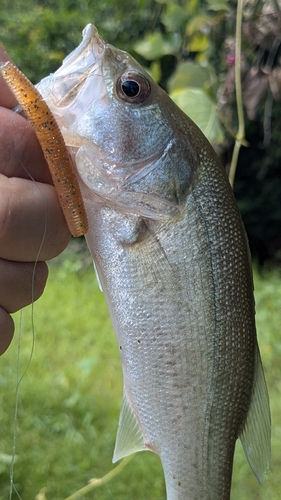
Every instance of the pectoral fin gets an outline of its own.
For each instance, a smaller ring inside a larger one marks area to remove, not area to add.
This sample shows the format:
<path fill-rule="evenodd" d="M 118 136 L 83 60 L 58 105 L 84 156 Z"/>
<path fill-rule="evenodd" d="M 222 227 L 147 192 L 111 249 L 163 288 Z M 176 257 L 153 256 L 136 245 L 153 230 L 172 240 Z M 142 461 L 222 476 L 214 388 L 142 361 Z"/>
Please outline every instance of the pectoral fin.
<path fill-rule="evenodd" d="M 246 421 L 240 439 L 247 459 L 258 481 L 262 483 L 264 474 L 268 469 L 270 464 L 271 450 L 271 421 L 268 394 L 258 347 L 256 349 L 255 372 L 252 398 Z"/>
<path fill-rule="evenodd" d="M 140 451 L 147 450 L 147 449 L 144 443 L 144 439 L 143 434 L 140 427 L 127 396 L 125 390 L 124 392 L 122 406 L 120 414 L 115 447 L 113 457 L 113 463 L 133 453 Z"/>
<path fill-rule="evenodd" d="M 99 288 L 102 293 L 103 291 L 100 278 L 97 267 L 94 261 L 93 260 L 93 264 L 96 277 Z"/>

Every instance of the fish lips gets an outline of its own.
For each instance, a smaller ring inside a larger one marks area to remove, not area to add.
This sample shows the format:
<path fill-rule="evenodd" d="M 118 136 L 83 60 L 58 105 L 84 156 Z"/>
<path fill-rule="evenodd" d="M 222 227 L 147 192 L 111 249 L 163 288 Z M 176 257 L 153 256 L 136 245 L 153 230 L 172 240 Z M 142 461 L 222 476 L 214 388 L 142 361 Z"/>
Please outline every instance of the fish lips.
<path fill-rule="evenodd" d="M 93 85 L 95 89 L 94 94 L 101 100 L 106 94 L 106 89 L 102 77 L 102 60 L 106 47 L 105 43 L 98 33 L 97 29 L 92 24 L 88 24 L 83 31 L 83 39 L 79 46 L 70 54 L 64 59 L 61 67 L 56 72 L 41 80 L 36 86 L 38 90 L 49 106 L 54 114 L 61 128 L 69 129 L 75 120 L 86 112 L 93 104 L 93 98 L 89 99 L 89 95 L 93 96 Z M 70 145 L 79 145 L 73 138 Z M 95 77 L 94 82 L 91 76 Z M 80 109 L 83 104 L 84 109 Z M 76 98 L 79 93 L 79 99 Z"/>

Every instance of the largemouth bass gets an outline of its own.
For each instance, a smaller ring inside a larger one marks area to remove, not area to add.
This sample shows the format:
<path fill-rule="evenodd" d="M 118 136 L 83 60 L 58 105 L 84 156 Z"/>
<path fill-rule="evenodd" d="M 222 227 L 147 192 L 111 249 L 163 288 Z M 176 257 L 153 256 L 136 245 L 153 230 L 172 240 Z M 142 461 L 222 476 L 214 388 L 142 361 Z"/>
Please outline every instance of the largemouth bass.
<path fill-rule="evenodd" d="M 131 56 L 105 43 L 91 24 L 83 31 L 83 41 L 56 72 L 40 82 L 38 89 L 56 117 L 67 145 L 73 156 L 90 225 L 87 239 L 101 287 L 104 292 L 119 345 L 124 377 L 124 395 L 114 453 L 114 461 L 140 450 L 150 450 L 160 455 L 164 473 L 168 500 L 226 500 L 230 498 L 232 467 L 236 439 L 240 437 L 248 460 L 259 482 L 268 466 L 270 457 L 270 418 L 268 398 L 256 336 L 252 276 L 245 231 L 225 172 L 211 146 L 197 127 L 170 99 Z"/>

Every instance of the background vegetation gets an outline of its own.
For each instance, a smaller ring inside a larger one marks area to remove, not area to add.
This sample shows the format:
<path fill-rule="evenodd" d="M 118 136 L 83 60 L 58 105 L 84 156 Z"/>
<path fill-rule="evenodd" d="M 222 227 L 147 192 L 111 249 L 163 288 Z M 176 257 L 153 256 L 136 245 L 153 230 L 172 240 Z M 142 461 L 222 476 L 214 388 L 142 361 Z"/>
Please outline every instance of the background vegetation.
<path fill-rule="evenodd" d="M 237 124 L 234 89 L 235 33 L 236 0 L 130 0 L 78 0 L 0 0 L 0 39 L 23 72 L 35 83 L 61 65 L 62 59 L 80 42 L 82 28 L 90 21 L 95 24 L 106 41 L 131 52 L 139 61 L 149 69 L 155 79 L 171 94 L 173 98 L 199 125 L 208 137 L 216 146 L 227 168 L 230 161 Z M 246 138 L 249 146 L 243 148 L 239 160 L 235 186 L 235 192 L 248 233 L 253 255 L 262 263 L 267 260 L 280 262 L 281 239 L 280 235 L 281 209 L 279 201 L 281 197 L 280 168 L 281 150 L 280 142 L 281 112 L 281 0 L 244 0 L 243 17 L 242 69 L 243 73 L 243 92 L 246 115 Z"/>
<path fill-rule="evenodd" d="M 110 470 L 122 391 L 121 368 L 115 340 L 105 307 L 103 296 L 99 291 L 91 268 L 83 269 L 84 253 L 79 250 L 78 256 L 66 254 L 60 261 L 52 264 L 50 280 L 45 295 L 35 307 L 34 316 L 36 336 L 35 349 L 31 363 L 20 387 L 19 404 L 17 459 L 15 466 L 15 483 L 23 500 L 33 500 L 45 487 L 47 499 L 61 500 L 83 486 L 92 477 L 102 476 Z M 199 125 L 215 145 L 227 168 L 230 160 L 237 123 L 234 92 L 234 41 L 236 2 L 231 0 L 109 0 L 97 2 L 93 0 L 0 0 L 0 40 L 23 72 L 35 82 L 56 69 L 63 58 L 80 43 L 82 28 L 92 21 L 106 41 L 131 52 Z M 280 235 L 281 207 L 280 161 L 281 157 L 280 68 L 280 0 L 245 0 L 243 28 L 243 89 L 248 147 L 243 148 L 240 156 L 235 185 L 235 191 L 255 256 L 262 264 L 267 258 L 276 263 L 280 261 L 281 240 Z M 262 275 L 255 274 L 258 328 L 270 393 L 273 419 L 273 451 L 272 470 L 261 488 L 250 471 L 239 445 L 235 460 L 232 500 L 276 500 L 281 498 L 280 471 L 281 402 L 280 363 L 280 276 L 277 270 L 270 273 L 264 270 Z M 164 485 L 159 458 L 149 452 L 136 455 L 119 477 L 86 498 L 111 499 L 164 499 Z M 15 397 L 18 339 L 0 361 L 0 500 L 8 499 L 10 461 L 13 444 L 13 410 Z M 32 341 L 31 312 L 28 308 L 24 313 L 22 324 L 17 314 L 17 335 L 22 329 L 21 374 L 28 362 Z"/>
<path fill-rule="evenodd" d="M 31 363 L 20 385 L 19 398 L 18 432 L 14 476 L 15 483 L 22 500 L 44 500 L 37 494 L 45 492 L 47 500 L 63 500 L 86 484 L 90 478 L 103 476 L 113 467 L 111 462 L 122 395 L 122 379 L 118 348 L 108 316 L 103 296 L 96 282 L 92 266 L 84 268 L 85 252 L 82 246 L 75 255 L 70 248 L 50 266 L 50 277 L 45 294 L 34 307 L 35 347 Z M 281 428 L 280 420 L 281 400 L 280 356 L 281 352 L 280 327 L 281 292 L 280 276 L 277 271 L 265 276 L 255 273 L 258 330 L 260 334 L 260 345 L 271 399 L 273 438 L 272 469 L 262 486 L 258 484 L 247 463 L 239 441 L 237 447 L 233 479 L 232 500 L 277 500 L 281 498 L 280 468 L 281 464 L 280 444 Z M 150 452 L 143 452 L 136 455 L 119 476 L 83 499 L 114 500 L 164 500 L 165 494 L 162 470 L 158 457 Z M 8 500 L 10 459 L 13 445 L 14 424 L 13 419 L 15 397 L 18 336 L 1 360 L 0 381 L 0 417 L 1 425 L 0 448 L 0 500 Z M 17 337 L 22 330 L 20 362 L 23 374 L 30 356 L 32 342 L 31 311 L 29 307 L 24 312 L 21 325 L 17 314 Z M 13 500 L 18 498 L 14 493 Z"/>

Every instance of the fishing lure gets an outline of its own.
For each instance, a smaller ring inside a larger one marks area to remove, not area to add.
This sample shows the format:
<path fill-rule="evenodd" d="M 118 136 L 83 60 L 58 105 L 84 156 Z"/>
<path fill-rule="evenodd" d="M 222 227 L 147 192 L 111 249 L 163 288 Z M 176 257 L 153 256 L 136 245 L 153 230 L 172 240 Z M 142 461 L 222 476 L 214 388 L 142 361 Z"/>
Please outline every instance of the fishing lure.
<path fill-rule="evenodd" d="M 71 157 L 66 147 L 64 139 L 58 126 L 53 114 L 39 92 L 23 73 L 18 69 L 14 63 L 8 61 L 0 66 L 0 71 L 3 77 L 15 96 L 33 127 L 48 165 L 64 216 L 71 234 L 75 237 L 84 235 L 88 229 L 88 222 L 80 189 L 73 166 Z"/>

